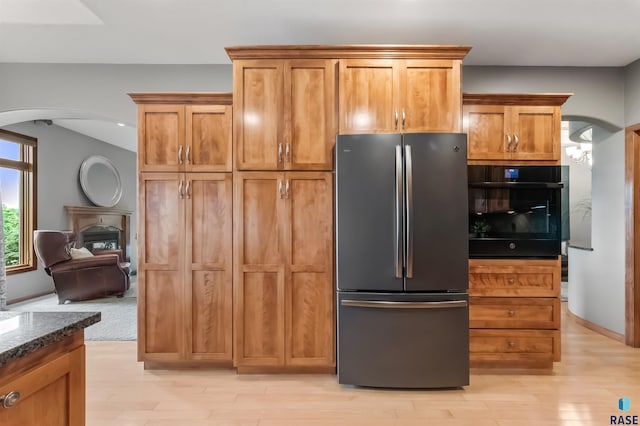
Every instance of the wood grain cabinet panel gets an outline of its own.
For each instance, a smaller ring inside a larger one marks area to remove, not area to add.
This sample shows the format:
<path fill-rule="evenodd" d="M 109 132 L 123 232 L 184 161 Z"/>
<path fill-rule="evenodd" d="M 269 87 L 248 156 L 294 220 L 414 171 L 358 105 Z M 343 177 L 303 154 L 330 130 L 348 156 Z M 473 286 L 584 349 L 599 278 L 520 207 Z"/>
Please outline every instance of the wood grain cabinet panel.
<path fill-rule="evenodd" d="M 158 104 L 140 104 L 138 110 L 138 172 L 183 172 L 187 171 L 228 172 L 232 171 L 232 113 L 230 105 L 210 105 Z"/>
<path fill-rule="evenodd" d="M 408 60 L 392 59 L 347 59 L 340 61 L 340 133 L 345 134 L 353 133 L 420 132 L 455 132 L 461 130 L 461 84 L 460 71 L 461 61 L 441 59 Z"/>
<path fill-rule="evenodd" d="M 560 276 L 557 261 L 532 260 L 472 259 L 469 265 L 469 296 L 493 296 L 504 297 L 515 296 L 538 297 L 559 297 L 560 291 Z"/>
<path fill-rule="evenodd" d="M 545 164 L 560 164 L 560 142 L 561 106 L 571 94 L 463 94 L 463 131 L 468 134 L 468 159 L 472 161 L 521 161 L 525 162 L 536 161 Z"/>
<path fill-rule="evenodd" d="M 516 298 L 484 297 L 472 297 L 470 301 L 469 318 L 470 328 L 503 328 L 558 329 L 560 325 L 560 298 Z"/>
<path fill-rule="evenodd" d="M 140 177 L 140 184 L 139 263 L 139 334 L 138 343 L 139 359 L 146 362 L 167 363 L 179 363 L 189 361 L 204 361 L 230 364 L 232 359 L 232 176 L 227 173 L 142 173 Z"/>
<path fill-rule="evenodd" d="M 560 330 L 475 330 L 471 329 L 470 334 L 470 359 L 472 367 L 484 367 L 545 368 L 552 368 L 554 361 L 559 360 L 560 342 Z"/>
<path fill-rule="evenodd" d="M 297 367 L 328 368 L 335 366 L 333 287 L 333 257 L 332 177 L 330 173 L 310 172 L 246 172 L 235 174 L 235 273 L 234 278 L 235 362 L 241 373 L 248 368 L 265 367 L 293 368 Z"/>
<path fill-rule="evenodd" d="M 332 170 L 331 154 L 336 132 L 335 114 L 336 109 L 335 94 L 336 89 L 335 60 L 305 59 L 282 60 L 278 59 L 234 60 L 234 112 L 234 138 L 236 150 L 236 170 Z"/>
<path fill-rule="evenodd" d="M 514 367 L 551 369 L 554 361 L 560 361 L 560 259 L 469 259 L 469 291 L 470 297 L 469 317 L 470 329 L 470 358 L 472 367 L 510 368 Z"/>
<path fill-rule="evenodd" d="M 21 394 L 17 403 L 9 408 L 0 407 L 0 424 L 10 426 L 46 425 L 51 426 L 85 426 L 85 348 L 83 344 L 82 346 L 43 364 L 35 366 L 14 379 L 4 383 L 0 384 L 0 395 L 5 395 L 16 390 Z"/>

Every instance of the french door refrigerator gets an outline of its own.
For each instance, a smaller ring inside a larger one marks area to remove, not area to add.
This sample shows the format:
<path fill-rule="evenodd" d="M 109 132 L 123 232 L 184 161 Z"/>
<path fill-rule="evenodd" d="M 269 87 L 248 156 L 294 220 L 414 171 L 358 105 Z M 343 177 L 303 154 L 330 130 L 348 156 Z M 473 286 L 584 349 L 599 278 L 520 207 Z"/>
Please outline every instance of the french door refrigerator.
<path fill-rule="evenodd" d="M 339 383 L 375 387 L 412 388 L 442 388 L 469 385 L 468 267 L 467 150 L 466 134 L 440 133 L 405 134 L 338 135 L 335 149 L 336 171 L 336 264 L 337 299 L 337 367 Z"/>

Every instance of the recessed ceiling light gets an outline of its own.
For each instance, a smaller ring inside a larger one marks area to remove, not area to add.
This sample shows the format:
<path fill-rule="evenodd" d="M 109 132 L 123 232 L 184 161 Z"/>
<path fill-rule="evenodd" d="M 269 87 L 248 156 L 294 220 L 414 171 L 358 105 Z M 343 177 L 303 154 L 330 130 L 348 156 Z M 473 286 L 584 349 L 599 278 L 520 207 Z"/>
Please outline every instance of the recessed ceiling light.
<path fill-rule="evenodd" d="M 119 122 L 118 121 L 117 126 L 123 127 L 126 125 L 123 123 Z"/>

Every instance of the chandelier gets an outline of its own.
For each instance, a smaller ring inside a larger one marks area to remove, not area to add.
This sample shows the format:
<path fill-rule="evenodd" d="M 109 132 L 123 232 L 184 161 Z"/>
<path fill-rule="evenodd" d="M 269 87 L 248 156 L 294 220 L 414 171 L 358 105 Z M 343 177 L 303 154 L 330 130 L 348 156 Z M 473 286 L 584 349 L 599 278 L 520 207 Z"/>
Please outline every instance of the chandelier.
<path fill-rule="evenodd" d="M 581 130 L 577 137 L 578 140 L 573 139 L 576 143 L 576 144 L 566 147 L 565 152 L 570 159 L 576 163 L 581 164 L 587 164 L 590 168 L 592 165 L 592 156 L 593 126 L 589 125 Z"/>
<path fill-rule="evenodd" d="M 592 144 L 584 142 L 585 143 L 579 143 L 577 147 L 576 145 L 566 147 L 565 150 L 566 153 L 569 158 L 576 163 L 581 164 L 587 164 L 590 168 L 592 165 Z"/>

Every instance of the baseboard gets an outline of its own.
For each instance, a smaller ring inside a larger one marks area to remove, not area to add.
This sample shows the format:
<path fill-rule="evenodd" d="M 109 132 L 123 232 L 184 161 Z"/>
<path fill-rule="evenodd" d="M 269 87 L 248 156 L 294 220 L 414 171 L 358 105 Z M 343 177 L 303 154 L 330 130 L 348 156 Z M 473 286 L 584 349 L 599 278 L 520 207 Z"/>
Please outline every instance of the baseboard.
<path fill-rule="evenodd" d="M 53 291 L 47 291 L 49 292 L 38 293 L 38 294 L 26 296 L 14 299 L 12 299 L 7 301 L 7 305 L 9 305 L 26 301 L 33 299 L 34 299 L 47 295 L 53 294 L 55 292 Z"/>
<path fill-rule="evenodd" d="M 567 314 L 579 324 L 595 332 L 624 344 L 625 344 L 625 336 L 589 321 L 577 316 L 567 309 Z"/>

